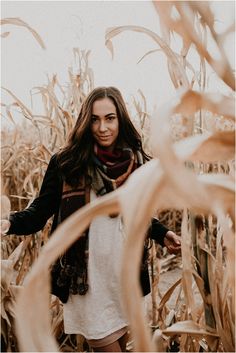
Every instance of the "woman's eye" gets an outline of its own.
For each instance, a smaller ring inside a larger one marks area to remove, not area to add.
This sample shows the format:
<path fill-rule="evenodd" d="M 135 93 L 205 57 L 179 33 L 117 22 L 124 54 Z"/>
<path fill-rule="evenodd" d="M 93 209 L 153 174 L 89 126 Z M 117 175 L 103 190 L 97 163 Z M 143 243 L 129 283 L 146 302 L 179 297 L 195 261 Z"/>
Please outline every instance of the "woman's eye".
<path fill-rule="evenodd" d="M 95 123 L 97 120 L 97 118 L 96 117 L 92 117 L 91 119 L 91 123 Z"/>
<path fill-rule="evenodd" d="M 109 116 L 107 119 L 110 121 L 115 119 L 117 117 L 113 116 Z"/>

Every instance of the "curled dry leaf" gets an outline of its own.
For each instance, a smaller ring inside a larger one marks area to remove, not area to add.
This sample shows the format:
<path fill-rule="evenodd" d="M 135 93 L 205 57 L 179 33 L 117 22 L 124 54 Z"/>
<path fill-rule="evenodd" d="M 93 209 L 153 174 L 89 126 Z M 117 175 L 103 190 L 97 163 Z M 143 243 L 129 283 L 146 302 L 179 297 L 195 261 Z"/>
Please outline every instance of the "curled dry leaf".
<path fill-rule="evenodd" d="M 5 316 L 5 317 L 2 315 L 6 320 L 9 326 L 10 325 L 11 327 L 12 318 L 15 318 L 16 316 L 15 306 L 16 304 L 16 298 L 17 296 L 23 288 L 22 286 L 10 285 L 9 290 L 9 295 L 5 297 L 3 302 L 2 303 L 2 309 L 4 310 Z"/>
<path fill-rule="evenodd" d="M 195 175 L 184 167 L 184 163 L 179 159 L 175 153 L 174 147 L 172 147 L 172 141 L 170 135 L 170 128 L 168 124 L 169 119 L 176 107 L 177 106 L 181 106 L 181 98 L 179 103 L 173 102 L 164 106 L 163 106 L 157 117 L 152 119 L 152 131 L 159 131 L 158 140 L 154 132 L 152 136 L 152 142 L 154 154 L 159 156 L 160 161 L 166 175 L 170 180 L 173 189 L 175 189 L 175 194 L 178 194 L 179 199 L 189 200 L 190 205 L 191 203 L 197 206 L 197 199 L 202 201 L 205 200 L 206 205 L 209 205 L 209 201 L 206 196 L 207 194 L 206 189 L 203 184 L 197 183 L 197 176 Z M 226 136 L 226 141 L 230 140 L 230 144 L 233 146 L 229 153 L 229 158 L 232 157 L 232 151 L 234 148 L 234 143 L 232 140 L 233 134 L 224 134 L 219 136 L 221 142 Z M 195 149 L 190 149 L 188 156 L 185 150 L 183 154 L 187 160 L 194 156 Z M 204 155 L 204 145 L 201 151 L 196 139 L 195 141 L 195 147 L 200 159 L 200 150 Z M 182 151 L 186 148 L 183 141 L 181 148 L 178 149 L 178 155 L 181 155 L 181 149 Z M 216 148 L 219 139 L 215 139 Z M 214 139 L 207 141 L 213 143 Z M 185 108 L 183 105 L 182 107 L 183 111 Z M 197 191 L 194 193 L 191 191 L 193 190 Z M 213 208 L 212 211 L 214 213 Z"/>
<path fill-rule="evenodd" d="M 167 345 L 165 343 L 163 338 L 162 331 L 158 329 L 156 329 L 153 335 L 152 339 L 152 343 L 155 350 L 155 352 L 166 352 Z"/>
<path fill-rule="evenodd" d="M 235 183 L 231 176 L 223 174 L 203 174 L 198 176 L 198 180 L 202 183 L 206 185 L 209 195 L 213 199 L 214 199 L 217 204 L 222 205 L 226 215 L 227 213 L 234 222 L 235 218 Z"/>
<path fill-rule="evenodd" d="M 218 94 L 206 93 L 201 93 L 193 90 L 189 90 L 183 93 L 180 93 L 179 97 L 179 101 L 170 104 L 174 108 L 173 112 L 177 113 L 181 113 L 190 116 L 201 109 L 209 111 L 218 115 L 221 115 L 231 119 L 235 120 L 235 99 L 232 97 L 225 96 L 219 93 Z"/>
<path fill-rule="evenodd" d="M 1 260 L 1 298 L 3 299 L 5 295 L 6 295 L 9 288 L 13 272 L 13 261 L 9 260 Z"/>
<path fill-rule="evenodd" d="M 185 71 L 177 56 L 168 45 L 159 35 L 152 31 L 144 27 L 128 25 L 126 26 L 115 27 L 107 29 L 105 39 L 105 43 L 106 45 L 113 55 L 113 48 L 111 40 L 114 37 L 124 31 L 133 31 L 146 34 L 150 37 L 159 45 L 161 49 L 165 54 L 167 56 L 170 68 L 170 72 L 173 83 L 176 88 L 181 86 L 186 90 L 190 88 L 190 85 Z"/>
<path fill-rule="evenodd" d="M 4 294 L 6 294 L 9 288 L 10 284 L 11 283 L 14 270 L 14 267 L 16 263 L 19 259 L 22 253 L 25 250 L 30 240 L 29 238 L 22 241 L 11 254 L 7 260 L 1 260 L 1 288 L 3 292 L 2 293 L 2 299 Z"/>
<path fill-rule="evenodd" d="M 233 131 L 220 131 L 213 134 L 205 133 L 185 138 L 173 145 L 175 152 L 180 159 L 184 160 L 199 161 L 207 163 L 208 162 L 214 162 L 217 160 L 233 160 L 235 155 L 235 135 Z"/>
<path fill-rule="evenodd" d="M 214 31 L 214 24 L 213 15 L 207 2 L 201 2 L 191 1 L 187 2 L 177 1 L 163 2 L 153 1 L 155 7 L 161 20 L 165 24 L 169 31 L 174 31 L 182 37 L 184 43 L 185 53 L 192 43 L 193 44 L 202 60 L 204 58 L 215 71 L 222 80 L 231 88 L 235 91 L 235 80 L 232 69 L 227 58 L 227 54 L 223 45 L 222 38 Z M 200 33 L 196 30 L 195 25 L 197 16 L 201 16 L 201 23 L 204 29 L 207 25 L 214 40 L 220 56 L 219 60 L 215 59 L 209 52 L 202 40 Z M 178 11 L 178 16 L 173 19 L 173 10 Z M 171 12 L 170 7 L 175 7 Z"/>
<path fill-rule="evenodd" d="M 5 18 L 1 20 L 0 19 L 0 24 L 3 25 L 9 24 L 12 25 L 21 26 L 27 28 L 32 34 L 41 47 L 42 49 L 46 49 L 45 45 L 42 39 L 38 33 L 31 27 L 25 22 L 19 18 Z"/>
<path fill-rule="evenodd" d="M 16 97 L 15 94 L 14 94 L 8 89 L 4 87 L 2 87 L 3 90 L 7 92 L 10 96 L 15 99 L 15 105 L 19 106 L 22 110 L 23 115 L 29 119 L 32 119 L 33 117 L 33 115 L 31 111 L 25 106 L 21 100 Z"/>
<path fill-rule="evenodd" d="M 161 332 L 165 333 L 163 334 L 169 335 L 184 334 L 197 335 L 202 336 L 202 335 L 218 337 L 218 336 L 216 333 L 207 331 L 208 330 L 204 329 L 199 325 L 195 322 L 191 320 L 186 320 L 188 321 L 182 321 L 174 324 Z"/>
<path fill-rule="evenodd" d="M 159 306 L 158 310 L 161 310 L 162 308 L 165 304 L 170 298 L 173 292 L 176 288 L 181 282 L 181 278 L 179 279 L 166 291 L 161 300 L 159 304 Z"/>
<path fill-rule="evenodd" d="M 9 326 L 11 326 L 11 318 L 15 316 L 15 295 L 19 289 L 15 289 L 15 287 L 19 288 L 19 286 L 15 286 L 11 285 L 13 279 L 14 271 L 15 273 L 14 267 L 28 243 L 29 239 L 25 240 L 27 241 L 22 241 L 12 253 L 7 260 L 1 260 L 1 315 L 2 319 L 6 321 Z"/>
<path fill-rule="evenodd" d="M 2 39 L 3 38 L 7 38 L 5 37 L 9 36 L 10 32 L 5 32 L 1 34 Z"/>

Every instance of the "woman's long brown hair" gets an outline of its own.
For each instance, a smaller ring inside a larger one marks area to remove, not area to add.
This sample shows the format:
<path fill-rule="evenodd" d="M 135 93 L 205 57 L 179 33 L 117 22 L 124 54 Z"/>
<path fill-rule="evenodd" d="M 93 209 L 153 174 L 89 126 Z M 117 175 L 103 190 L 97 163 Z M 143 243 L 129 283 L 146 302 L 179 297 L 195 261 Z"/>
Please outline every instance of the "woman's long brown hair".
<path fill-rule="evenodd" d="M 78 184 L 80 176 L 86 175 L 89 167 L 93 165 L 92 160 L 94 143 L 94 139 L 91 132 L 91 120 L 93 105 L 94 101 L 106 98 L 111 99 L 116 108 L 117 114 L 119 121 L 119 131 L 117 143 L 120 145 L 128 145 L 134 151 L 141 150 L 144 156 L 149 159 L 143 150 L 142 145 L 141 138 L 130 119 L 124 100 L 119 90 L 114 87 L 99 87 L 92 90 L 83 103 L 76 123 L 68 138 L 68 140 L 64 148 L 57 154 L 57 160 L 63 176 L 67 183 L 73 186 Z"/>

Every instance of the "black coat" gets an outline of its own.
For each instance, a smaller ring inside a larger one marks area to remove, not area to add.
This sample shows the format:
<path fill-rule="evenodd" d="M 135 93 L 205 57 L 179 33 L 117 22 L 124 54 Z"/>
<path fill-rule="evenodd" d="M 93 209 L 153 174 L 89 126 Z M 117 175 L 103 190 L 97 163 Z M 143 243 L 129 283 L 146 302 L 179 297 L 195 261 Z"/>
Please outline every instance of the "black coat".
<path fill-rule="evenodd" d="M 39 195 L 25 210 L 13 213 L 10 216 L 11 225 L 8 234 L 27 235 L 34 233 L 42 229 L 50 217 L 54 216 L 51 232 L 57 227 L 58 213 L 61 199 L 63 182 L 61 174 L 56 161 L 56 155 L 53 155 L 50 161 L 43 180 Z M 168 229 L 157 220 L 153 218 L 152 224 L 149 230 L 150 237 L 163 246 L 164 237 L 168 230 Z M 141 270 L 140 277 L 143 295 L 147 295 L 150 291 L 150 283 L 148 271 L 148 269 Z"/>

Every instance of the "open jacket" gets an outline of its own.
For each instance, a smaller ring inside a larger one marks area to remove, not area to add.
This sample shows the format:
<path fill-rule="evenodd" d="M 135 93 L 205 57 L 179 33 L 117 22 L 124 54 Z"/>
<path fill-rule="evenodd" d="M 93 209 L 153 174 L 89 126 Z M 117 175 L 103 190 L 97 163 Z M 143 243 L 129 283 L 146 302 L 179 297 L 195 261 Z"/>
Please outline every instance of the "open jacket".
<path fill-rule="evenodd" d="M 25 210 L 13 213 L 10 216 L 11 225 L 8 234 L 27 235 L 34 233 L 42 229 L 50 217 L 54 216 L 51 232 L 54 231 L 58 224 L 58 216 L 62 193 L 63 179 L 59 168 L 57 164 L 56 155 L 53 155 L 50 161 L 43 180 L 39 195 Z M 157 219 L 153 219 L 148 233 L 150 237 L 163 246 L 164 238 L 168 230 L 165 226 L 160 223 Z M 148 269 L 144 268 L 140 272 L 141 288 L 142 286 L 143 295 L 147 295 L 150 291 L 150 283 Z M 68 296 L 68 293 L 57 293 L 58 297 L 65 303 Z"/>

